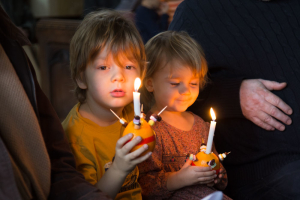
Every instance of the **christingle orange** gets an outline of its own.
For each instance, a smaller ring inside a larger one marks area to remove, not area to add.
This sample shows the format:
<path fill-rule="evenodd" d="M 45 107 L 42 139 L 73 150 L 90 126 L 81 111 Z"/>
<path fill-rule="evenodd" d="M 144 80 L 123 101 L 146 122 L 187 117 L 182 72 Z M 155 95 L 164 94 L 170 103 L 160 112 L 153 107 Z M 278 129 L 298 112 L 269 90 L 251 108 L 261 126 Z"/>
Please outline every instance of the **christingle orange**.
<path fill-rule="evenodd" d="M 150 127 L 153 126 L 158 120 L 158 122 L 162 120 L 162 119 L 159 115 L 168 107 L 166 106 L 156 115 L 157 114 L 152 114 L 148 123 L 147 122 L 144 118 L 145 116 L 143 112 L 143 109 L 141 109 L 141 113 L 140 116 L 136 115 L 133 120 L 128 124 L 126 120 L 122 118 L 120 118 L 111 108 L 110 110 L 119 120 L 121 124 L 125 127 L 126 127 L 124 131 L 122 136 L 124 136 L 132 132 L 133 136 L 128 142 L 135 138 L 135 137 L 139 136 L 142 138 L 141 142 L 136 145 L 136 146 L 132 148 L 130 152 L 132 152 L 140 148 L 145 144 L 149 145 L 148 146 L 148 149 L 142 154 L 140 155 L 142 156 L 149 152 L 153 152 L 156 143 L 155 138 L 155 134 L 152 128 Z"/>
<path fill-rule="evenodd" d="M 199 166 L 206 167 L 211 166 L 212 170 L 216 170 L 216 174 L 219 174 L 220 168 L 220 160 L 223 161 L 230 152 L 226 152 L 221 154 L 219 154 L 219 157 L 212 152 L 211 151 L 208 155 L 206 152 L 206 147 L 205 143 L 202 143 L 200 148 L 200 152 L 195 155 L 191 154 L 190 153 L 189 159 L 193 161 L 192 164 L 192 166 Z"/>
<path fill-rule="evenodd" d="M 123 136 L 128 135 L 126 134 L 132 133 L 133 135 L 132 139 L 133 139 L 138 136 L 140 136 L 142 139 L 140 143 L 138 144 L 133 148 L 132 148 L 130 152 L 132 152 L 140 148 L 145 144 L 146 144 L 148 145 L 148 149 L 142 155 L 142 156 L 149 152 L 153 152 L 156 143 L 155 139 L 155 135 L 153 130 L 149 124 L 142 118 L 140 118 L 140 124 L 138 129 L 136 125 L 133 120 L 128 124 L 123 133 Z"/>

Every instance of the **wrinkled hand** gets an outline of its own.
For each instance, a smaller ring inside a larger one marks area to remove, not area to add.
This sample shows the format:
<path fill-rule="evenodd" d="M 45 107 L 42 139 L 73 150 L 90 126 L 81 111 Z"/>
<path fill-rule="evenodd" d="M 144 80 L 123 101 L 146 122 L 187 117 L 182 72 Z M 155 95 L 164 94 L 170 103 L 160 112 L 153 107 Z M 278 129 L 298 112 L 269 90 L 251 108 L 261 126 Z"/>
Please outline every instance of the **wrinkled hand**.
<path fill-rule="evenodd" d="M 211 183 L 217 177 L 216 172 L 215 170 L 212 170 L 210 166 L 208 167 L 191 166 L 191 163 L 192 161 L 188 159 L 182 168 L 177 172 L 183 177 L 182 180 L 186 183 L 183 185 L 189 186 L 187 185 L 206 184 Z"/>
<path fill-rule="evenodd" d="M 249 79 L 242 82 L 240 89 L 240 102 L 242 111 L 244 116 L 251 121 L 260 127 L 269 130 L 273 130 L 277 129 L 281 131 L 285 130 L 285 127 L 282 123 L 289 125 L 293 122 L 288 115 L 292 114 L 292 108 L 288 105 L 282 100 L 277 96 L 270 92 L 272 90 L 281 90 L 286 87 L 286 83 L 278 83 L 278 82 L 259 79 Z"/>
<path fill-rule="evenodd" d="M 143 156 L 139 157 L 142 153 L 148 149 L 148 146 L 149 145 L 145 144 L 140 148 L 130 153 L 129 151 L 141 141 L 141 137 L 139 136 L 135 138 L 131 141 L 127 143 L 126 142 L 130 140 L 132 138 L 133 134 L 130 133 L 122 137 L 117 141 L 116 148 L 115 158 L 113 163 L 111 167 L 118 171 L 127 175 L 129 173 L 134 169 L 136 165 L 144 161 L 150 157 L 151 156 L 151 152 L 150 152 Z"/>

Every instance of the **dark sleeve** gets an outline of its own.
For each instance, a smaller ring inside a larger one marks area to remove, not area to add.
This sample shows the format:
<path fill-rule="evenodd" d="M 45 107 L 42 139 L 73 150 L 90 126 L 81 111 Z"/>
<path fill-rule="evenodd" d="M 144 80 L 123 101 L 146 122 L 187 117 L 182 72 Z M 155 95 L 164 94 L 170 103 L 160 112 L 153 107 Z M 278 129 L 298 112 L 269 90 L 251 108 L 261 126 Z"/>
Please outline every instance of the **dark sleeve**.
<path fill-rule="evenodd" d="M 240 101 L 239 92 L 240 86 L 244 78 L 243 77 L 221 78 L 216 76 L 221 69 L 222 71 L 222 66 L 214 66 L 212 69 L 212 66 L 208 65 L 209 70 L 208 75 L 210 81 L 205 87 L 203 91 L 200 91 L 198 98 L 194 104 L 189 108 L 189 110 L 205 119 L 206 122 L 211 120 L 209 113 L 210 106 L 216 111 L 217 119 L 232 118 L 243 118 L 243 116 L 240 105 Z M 169 27 L 169 30 L 180 31 L 184 31 L 194 36 L 192 37 L 201 44 L 198 37 L 200 25 L 198 21 L 188 16 L 191 12 L 188 3 L 192 1 L 183 1 L 177 8 L 172 22 Z"/>
<path fill-rule="evenodd" d="M 50 158 L 51 164 L 51 187 L 50 194 L 48 199 L 62 200 L 66 199 L 79 200 L 106 199 L 110 199 L 96 188 L 85 180 L 83 175 L 75 169 L 75 160 L 73 154 L 72 154 L 59 119 L 56 113 L 51 104 L 47 98 L 42 91 L 37 81 L 32 65 L 30 70 L 33 72 L 36 92 L 36 96 L 40 123 L 41 129 L 47 150 Z"/>
<path fill-rule="evenodd" d="M 166 31 L 168 28 L 168 23 L 169 15 L 167 14 L 162 14 L 160 17 L 159 25 L 160 27 L 161 32 L 162 31 Z"/>
<path fill-rule="evenodd" d="M 146 11 L 146 13 L 141 10 L 142 9 L 137 9 L 135 17 L 135 22 L 140 34 L 142 37 L 144 44 L 151 38 L 157 34 L 163 31 L 166 31 L 168 27 L 168 17 L 170 17 L 166 14 L 162 15 L 160 19 L 157 21 L 154 20 L 152 15 Z"/>

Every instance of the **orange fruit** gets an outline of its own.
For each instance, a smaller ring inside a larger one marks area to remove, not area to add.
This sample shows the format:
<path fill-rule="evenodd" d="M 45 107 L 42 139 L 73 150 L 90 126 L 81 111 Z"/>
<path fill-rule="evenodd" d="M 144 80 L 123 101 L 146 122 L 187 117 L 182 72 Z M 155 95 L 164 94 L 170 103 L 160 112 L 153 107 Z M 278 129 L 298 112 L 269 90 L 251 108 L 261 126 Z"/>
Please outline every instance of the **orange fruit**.
<path fill-rule="evenodd" d="M 141 124 L 140 129 L 135 129 L 134 127 L 135 125 L 132 120 L 130 123 L 129 122 L 123 133 L 123 137 L 124 136 L 132 132 L 133 136 L 131 140 L 138 136 L 142 137 L 142 141 L 134 147 L 132 148 L 130 152 L 132 152 L 140 148 L 145 144 L 149 145 L 148 146 L 148 149 L 142 154 L 140 155 L 142 156 L 149 152 L 153 152 L 156 143 L 155 139 L 155 135 L 153 130 L 149 124 L 148 125 L 147 121 L 142 118 L 141 119 Z"/>
<path fill-rule="evenodd" d="M 215 162 L 213 166 L 211 166 L 212 168 L 212 170 L 216 170 L 216 174 L 219 174 L 220 166 L 219 158 L 212 152 L 209 154 L 205 154 L 207 153 L 200 151 L 202 152 L 200 152 L 196 155 L 197 161 L 193 161 L 192 164 L 194 166 L 199 166 L 206 167 L 210 166 L 207 164 L 213 160 L 215 161 L 213 162 Z"/>

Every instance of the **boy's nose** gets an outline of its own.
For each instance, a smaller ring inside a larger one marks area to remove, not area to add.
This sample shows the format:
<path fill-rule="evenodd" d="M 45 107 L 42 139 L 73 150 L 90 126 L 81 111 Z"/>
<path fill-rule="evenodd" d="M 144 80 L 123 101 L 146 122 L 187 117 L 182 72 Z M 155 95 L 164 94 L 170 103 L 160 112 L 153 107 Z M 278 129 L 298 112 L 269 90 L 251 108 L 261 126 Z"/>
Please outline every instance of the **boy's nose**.
<path fill-rule="evenodd" d="M 122 69 L 120 67 L 116 67 L 116 70 L 114 70 L 114 75 L 113 73 L 112 81 L 114 82 L 118 81 L 116 82 L 124 82 L 125 80 L 124 76 L 122 72 Z"/>

